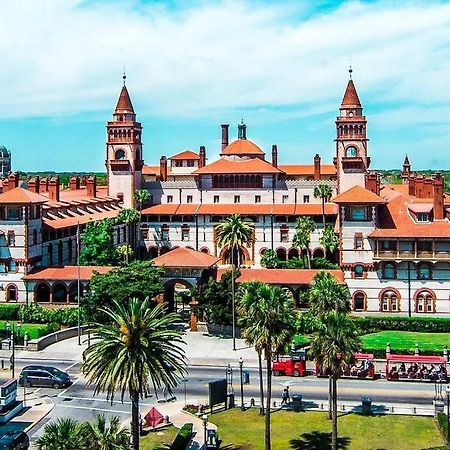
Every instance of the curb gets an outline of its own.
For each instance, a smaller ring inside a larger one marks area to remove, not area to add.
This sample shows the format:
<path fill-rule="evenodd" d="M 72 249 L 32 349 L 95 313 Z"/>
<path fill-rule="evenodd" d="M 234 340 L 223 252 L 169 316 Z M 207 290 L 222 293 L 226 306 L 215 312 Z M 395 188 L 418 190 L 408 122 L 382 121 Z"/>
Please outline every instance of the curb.
<path fill-rule="evenodd" d="M 47 396 L 46 397 L 49 401 L 50 399 L 51 407 L 42 417 L 41 417 L 36 421 L 31 423 L 31 424 L 24 429 L 24 432 L 28 433 L 29 429 L 30 430 L 38 424 L 51 412 L 52 412 L 55 406 L 55 404 L 51 398 Z"/>

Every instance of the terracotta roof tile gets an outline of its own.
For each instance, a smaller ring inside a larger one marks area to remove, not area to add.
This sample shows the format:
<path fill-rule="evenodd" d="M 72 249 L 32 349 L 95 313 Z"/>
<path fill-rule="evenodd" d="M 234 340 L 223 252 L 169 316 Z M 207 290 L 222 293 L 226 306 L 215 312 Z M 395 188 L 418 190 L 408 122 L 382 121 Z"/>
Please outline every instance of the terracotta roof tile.
<path fill-rule="evenodd" d="M 264 155 L 264 153 L 260 147 L 259 147 L 251 141 L 246 139 L 239 139 L 234 141 L 225 148 L 221 153 L 223 155 Z"/>
<path fill-rule="evenodd" d="M 259 158 L 246 159 L 238 161 L 221 158 L 192 173 L 197 174 L 228 174 L 232 173 L 251 174 L 259 174 L 264 173 L 268 174 L 277 173 L 283 173 L 280 169 L 276 168 L 266 161 Z"/>
<path fill-rule="evenodd" d="M 178 247 L 164 254 L 153 259 L 153 263 L 157 266 L 174 267 L 183 267 L 206 268 L 210 267 L 216 264 L 221 258 L 184 247 Z"/>
<path fill-rule="evenodd" d="M 314 175 L 314 164 L 279 164 L 277 167 L 288 175 Z M 332 164 L 321 164 L 321 175 L 336 175 L 337 171 L 336 172 L 336 167 Z"/>
<path fill-rule="evenodd" d="M 121 90 L 115 110 L 115 113 L 134 113 L 134 111 L 129 94 L 125 85 L 124 85 Z"/>
<path fill-rule="evenodd" d="M 48 202 L 48 198 L 44 196 L 20 187 L 16 187 L 4 193 L 0 194 L 0 204 L 23 204 L 44 203 Z"/>
<path fill-rule="evenodd" d="M 62 280 L 67 281 L 76 280 L 78 276 L 78 266 L 56 266 L 54 267 L 39 268 L 34 270 L 24 277 L 25 280 Z M 101 266 L 80 266 L 79 269 L 80 275 L 80 279 L 84 281 L 89 281 L 95 272 L 102 274 L 106 273 L 113 269 L 113 267 Z"/>
<path fill-rule="evenodd" d="M 348 190 L 334 197 L 332 201 L 338 204 L 381 204 L 386 203 L 384 199 L 372 192 L 360 186 L 356 185 Z"/>
<path fill-rule="evenodd" d="M 360 108 L 361 104 L 352 79 L 350 79 L 347 86 L 344 96 L 342 101 L 341 108 L 349 108 L 353 107 Z"/>
<path fill-rule="evenodd" d="M 183 151 L 169 158 L 171 160 L 199 160 L 200 158 L 200 156 L 196 153 L 192 151 L 188 150 Z"/>
<path fill-rule="evenodd" d="M 107 218 L 112 218 L 116 217 L 120 213 L 120 209 L 113 210 L 100 212 L 82 214 L 72 217 L 52 219 L 46 216 L 43 220 L 44 224 L 48 227 L 54 229 L 59 229 L 88 223 L 88 222 L 100 220 Z"/>
<path fill-rule="evenodd" d="M 142 174 L 145 175 L 152 175 L 159 176 L 160 172 L 160 166 L 154 166 L 144 165 L 142 170 Z M 171 173 L 171 167 L 169 166 L 167 168 L 169 176 Z"/>

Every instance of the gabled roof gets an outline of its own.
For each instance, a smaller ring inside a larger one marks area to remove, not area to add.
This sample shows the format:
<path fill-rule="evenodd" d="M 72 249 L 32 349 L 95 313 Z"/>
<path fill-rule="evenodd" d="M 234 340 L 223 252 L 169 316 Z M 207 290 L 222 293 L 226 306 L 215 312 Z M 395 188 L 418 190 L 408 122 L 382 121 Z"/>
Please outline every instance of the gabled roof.
<path fill-rule="evenodd" d="M 266 161 L 259 158 L 246 159 L 240 160 L 232 160 L 221 158 L 193 172 L 195 174 L 237 174 L 235 173 L 243 174 L 268 173 L 266 174 L 277 173 L 282 173 L 282 171 Z"/>
<path fill-rule="evenodd" d="M 183 247 L 179 247 L 153 259 L 153 263 L 157 266 L 174 267 L 208 268 L 216 264 L 221 258 L 188 248 Z"/>
<path fill-rule="evenodd" d="M 48 202 L 48 198 L 46 197 L 23 188 L 19 187 L 10 190 L 4 193 L 0 194 L 0 204 L 26 204 L 43 203 Z"/>
<path fill-rule="evenodd" d="M 121 90 L 115 110 L 115 113 L 133 113 L 134 115 L 134 111 L 129 94 L 125 85 L 124 85 Z"/>
<path fill-rule="evenodd" d="M 360 186 L 357 185 L 338 195 L 332 199 L 333 202 L 339 204 L 382 204 L 386 201 L 376 194 Z"/>
<path fill-rule="evenodd" d="M 233 142 L 226 147 L 221 153 L 221 155 L 264 155 L 264 153 L 260 147 L 259 147 L 251 141 L 246 139 L 238 139 Z"/>
<path fill-rule="evenodd" d="M 361 104 L 352 79 L 350 79 L 347 86 L 342 102 L 341 107 L 341 109 L 350 108 L 361 108 Z"/>
<path fill-rule="evenodd" d="M 185 150 L 185 151 L 179 153 L 169 158 L 171 160 L 199 160 L 200 158 L 200 156 L 196 153 L 189 150 Z"/>

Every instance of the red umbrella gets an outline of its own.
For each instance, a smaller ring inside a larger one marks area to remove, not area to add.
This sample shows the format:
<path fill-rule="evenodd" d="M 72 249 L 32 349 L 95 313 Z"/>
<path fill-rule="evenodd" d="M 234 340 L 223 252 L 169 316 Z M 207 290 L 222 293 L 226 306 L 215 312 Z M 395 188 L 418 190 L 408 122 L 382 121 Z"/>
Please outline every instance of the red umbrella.
<path fill-rule="evenodd" d="M 154 407 L 152 407 L 149 412 L 148 412 L 144 418 L 145 422 L 150 426 L 153 428 L 164 421 L 164 418 L 162 414 Z"/>

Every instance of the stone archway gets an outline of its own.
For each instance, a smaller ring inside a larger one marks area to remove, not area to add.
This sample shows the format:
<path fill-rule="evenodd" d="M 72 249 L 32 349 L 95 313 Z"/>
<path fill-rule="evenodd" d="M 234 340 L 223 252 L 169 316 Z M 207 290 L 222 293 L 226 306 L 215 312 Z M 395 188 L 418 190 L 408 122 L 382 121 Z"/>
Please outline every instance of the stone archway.
<path fill-rule="evenodd" d="M 59 303 L 66 303 L 67 301 L 67 288 L 65 284 L 61 283 L 57 283 L 52 286 L 52 302 Z"/>
<path fill-rule="evenodd" d="M 164 285 L 164 292 L 163 297 L 164 301 L 168 306 L 168 312 L 172 312 L 176 311 L 178 306 L 181 300 L 181 305 L 185 306 L 189 304 L 191 297 L 190 295 L 186 295 L 181 291 L 186 290 L 190 290 L 194 287 L 191 283 L 183 279 L 173 279 L 168 281 Z"/>
<path fill-rule="evenodd" d="M 251 262 L 250 254 L 246 248 L 242 246 L 239 246 L 238 251 L 238 255 L 234 258 L 234 262 L 236 266 L 239 266 L 247 262 Z M 228 247 L 223 247 L 220 253 L 220 259 L 221 257 L 223 263 L 226 264 L 231 264 L 231 249 Z"/>
<path fill-rule="evenodd" d="M 34 301 L 40 303 L 49 303 L 50 301 L 50 287 L 47 283 L 43 282 L 37 283 L 34 289 Z"/>

